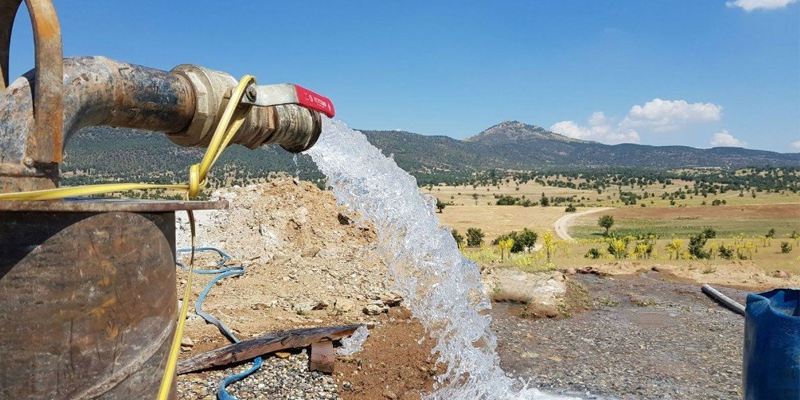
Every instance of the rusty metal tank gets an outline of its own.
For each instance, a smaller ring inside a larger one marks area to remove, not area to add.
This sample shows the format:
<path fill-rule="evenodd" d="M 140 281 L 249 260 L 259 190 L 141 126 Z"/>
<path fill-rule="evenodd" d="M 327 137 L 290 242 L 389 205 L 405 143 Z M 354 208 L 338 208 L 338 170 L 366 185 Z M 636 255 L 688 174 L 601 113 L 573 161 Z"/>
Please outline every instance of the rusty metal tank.
<path fill-rule="evenodd" d="M 176 324 L 177 304 L 175 285 L 175 212 L 179 210 L 217 209 L 227 207 L 225 202 L 68 200 L 52 202 L 0 202 L 0 303 L 3 307 L 0 317 L 0 399 L 48 400 L 53 399 L 147 399 L 156 397 Z"/>

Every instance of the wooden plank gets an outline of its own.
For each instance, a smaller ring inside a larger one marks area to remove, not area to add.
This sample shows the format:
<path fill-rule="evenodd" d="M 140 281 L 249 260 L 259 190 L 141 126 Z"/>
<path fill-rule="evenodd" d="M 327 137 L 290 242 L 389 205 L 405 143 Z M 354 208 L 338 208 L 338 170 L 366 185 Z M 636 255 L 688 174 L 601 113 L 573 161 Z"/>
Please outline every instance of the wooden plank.
<path fill-rule="evenodd" d="M 311 346 L 311 353 L 309 367 L 309 371 L 318 371 L 327 374 L 331 374 L 334 372 L 335 358 L 333 347 L 333 343 L 331 341 L 315 342 Z"/>
<path fill-rule="evenodd" d="M 226 346 L 193 356 L 178 363 L 177 374 L 183 374 L 245 361 L 249 360 L 262 355 L 286 349 L 293 348 L 305 347 L 318 342 L 338 340 L 353 334 L 360 324 L 340 326 L 296 329 L 292 330 L 280 331 Z"/>

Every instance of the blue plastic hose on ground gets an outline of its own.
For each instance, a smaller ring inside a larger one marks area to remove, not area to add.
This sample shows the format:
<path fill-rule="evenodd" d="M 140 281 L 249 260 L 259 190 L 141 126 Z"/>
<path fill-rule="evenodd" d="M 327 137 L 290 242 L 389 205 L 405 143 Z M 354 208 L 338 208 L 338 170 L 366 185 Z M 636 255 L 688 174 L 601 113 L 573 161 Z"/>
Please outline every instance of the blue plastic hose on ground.
<path fill-rule="evenodd" d="M 202 308 L 202 304 L 210 290 L 217 282 L 223 279 L 234 276 L 239 276 L 245 274 L 245 268 L 239 265 L 235 266 L 223 267 L 226 262 L 230 260 L 230 256 L 218 248 L 212 247 L 199 247 L 195 249 L 195 253 L 211 251 L 215 252 L 219 255 L 220 259 L 217 263 L 215 269 L 194 269 L 194 273 L 201 274 L 217 274 L 205 287 L 199 296 L 194 311 L 208 323 L 215 325 L 223 335 L 233 342 L 238 344 L 239 340 L 222 322 L 212 315 L 205 312 Z M 252 367 L 246 371 L 226 377 L 221 383 L 217 391 L 217 398 L 220 400 L 238 400 L 226 391 L 227 386 L 233 383 L 243 379 L 255 372 L 261 367 L 262 361 L 261 357 L 256 357 Z M 178 253 L 191 253 L 192 249 L 186 248 L 177 250 Z M 185 270 L 188 270 L 182 262 L 176 260 L 176 264 Z"/>

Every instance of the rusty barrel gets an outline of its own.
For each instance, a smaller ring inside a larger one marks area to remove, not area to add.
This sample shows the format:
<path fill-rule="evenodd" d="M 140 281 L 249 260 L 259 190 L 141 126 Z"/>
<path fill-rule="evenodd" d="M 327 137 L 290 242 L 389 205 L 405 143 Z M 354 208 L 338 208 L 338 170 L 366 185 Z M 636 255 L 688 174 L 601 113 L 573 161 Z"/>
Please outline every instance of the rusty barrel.
<path fill-rule="evenodd" d="M 156 397 L 176 324 L 177 304 L 175 273 L 175 212 L 179 210 L 224 208 L 227 204 L 217 202 L 74 200 L 49 202 L 0 202 L 0 399 L 30 400 L 71 399 L 148 399 Z"/>

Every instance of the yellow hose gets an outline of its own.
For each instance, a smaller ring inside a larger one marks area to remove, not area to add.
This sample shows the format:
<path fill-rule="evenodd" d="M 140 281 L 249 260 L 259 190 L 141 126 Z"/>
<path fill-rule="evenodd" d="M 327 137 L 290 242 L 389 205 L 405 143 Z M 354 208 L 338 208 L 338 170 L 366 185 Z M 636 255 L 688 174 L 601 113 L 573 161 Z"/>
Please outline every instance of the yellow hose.
<path fill-rule="evenodd" d="M 207 175 L 225 148 L 229 145 L 235 134 L 242 125 L 252 106 L 241 102 L 247 86 L 257 82 L 253 76 L 245 75 L 236 86 L 217 126 L 202 161 L 189 167 L 189 184 L 169 184 L 121 183 L 90 185 L 11 193 L 0 193 L 0 200 L 50 200 L 109 193 L 131 190 L 164 189 L 185 191 L 188 199 L 195 198 L 201 188 L 207 184 Z M 185 324 L 193 279 L 195 236 L 195 226 L 193 213 L 188 211 L 191 233 L 191 244 L 192 250 L 188 278 L 174 338 L 171 346 L 167 363 L 162 379 L 157 400 L 167 400 L 174 380 L 181 340 Z"/>

